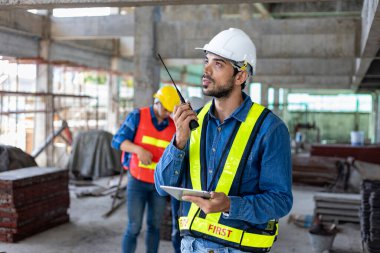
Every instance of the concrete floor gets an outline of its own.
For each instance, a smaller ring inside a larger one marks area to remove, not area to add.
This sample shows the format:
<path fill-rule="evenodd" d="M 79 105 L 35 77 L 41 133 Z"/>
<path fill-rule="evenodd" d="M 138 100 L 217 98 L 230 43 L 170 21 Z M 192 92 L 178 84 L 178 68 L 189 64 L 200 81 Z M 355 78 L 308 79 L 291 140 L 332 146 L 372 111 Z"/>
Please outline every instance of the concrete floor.
<path fill-rule="evenodd" d="M 0 243 L 0 253 L 76 253 L 99 252 L 116 253 L 120 252 L 120 244 L 126 221 L 125 206 L 121 207 L 110 217 L 105 219 L 101 216 L 110 209 L 112 199 L 109 196 L 97 197 L 76 198 L 72 191 L 70 212 L 71 222 L 57 227 L 23 240 L 17 243 Z M 280 222 L 280 233 L 277 241 L 271 252 L 278 253 L 307 253 L 312 252 L 311 247 L 308 240 L 307 229 L 297 227 L 293 224 L 287 224 L 285 216 Z M 361 249 L 360 228 L 358 224 L 346 224 L 338 227 L 342 230 L 335 239 L 332 252 L 335 253 L 361 253 Z M 314 206 L 313 193 L 324 189 L 318 188 L 295 186 L 293 190 L 294 196 L 294 205 L 291 213 L 304 214 L 312 214 Z M 167 241 L 161 241 L 160 246 L 160 253 L 173 252 L 171 242 Z M 136 252 L 145 252 L 144 239 L 144 227 L 139 239 L 138 247 Z"/>

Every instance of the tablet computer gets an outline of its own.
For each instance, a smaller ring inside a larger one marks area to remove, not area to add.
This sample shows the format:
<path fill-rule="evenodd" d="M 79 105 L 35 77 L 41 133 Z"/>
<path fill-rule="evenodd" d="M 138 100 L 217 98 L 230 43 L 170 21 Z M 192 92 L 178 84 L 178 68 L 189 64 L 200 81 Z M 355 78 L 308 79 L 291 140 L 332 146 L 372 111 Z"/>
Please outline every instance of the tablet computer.
<path fill-rule="evenodd" d="M 211 196 L 210 192 L 197 190 L 190 189 L 177 187 L 167 186 L 161 186 L 161 188 L 167 192 L 169 194 L 178 200 L 182 201 L 182 196 L 186 195 L 193 196 L 201 197 L 207 199 L 209 199 Z"/>

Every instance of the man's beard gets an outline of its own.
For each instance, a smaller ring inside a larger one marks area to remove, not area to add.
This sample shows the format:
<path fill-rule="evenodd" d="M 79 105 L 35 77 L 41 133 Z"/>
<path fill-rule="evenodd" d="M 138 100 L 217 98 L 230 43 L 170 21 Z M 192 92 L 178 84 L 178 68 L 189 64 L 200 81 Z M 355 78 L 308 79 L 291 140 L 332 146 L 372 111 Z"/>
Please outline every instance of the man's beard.
<path fill-rule="evenodd" d="M 207 96 L 211 96 L 217 98 L 228 98 L 232 92 L 234 84 L 233 85 L 234 76 L 232 76 L 230 80 L 227 81 L 227 83 L 221 86 L 217 87 L 218 90 L 204 90 L 203 88 L 203 95 Z M 202 78 L 206 78 L 212 81 L 212 87 L 213 85 L 216 89 L 215 83 L 215 80 L 213 79 L 208 75 L 204 74 L 202 77 Z"/>

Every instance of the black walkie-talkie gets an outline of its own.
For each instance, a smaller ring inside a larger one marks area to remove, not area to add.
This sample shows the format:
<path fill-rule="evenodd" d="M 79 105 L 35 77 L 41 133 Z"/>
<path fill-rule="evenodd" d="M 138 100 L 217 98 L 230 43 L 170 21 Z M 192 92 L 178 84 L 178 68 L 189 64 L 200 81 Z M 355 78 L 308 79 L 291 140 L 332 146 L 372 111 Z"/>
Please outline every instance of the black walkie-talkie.
<path fill-rule="evenodd" d="M 166 70 L 176 90 L 180 98 L 181 102 L 182 103 L 186 103 L 186 102 L 182 95 L 178 89 L 172 77 L 159 53 L 157 54 L 162 63 Z M 191 130 L 192 130 L 196 129 L 199 125 L 197 121 L 193 120 L 192 119 L 189 123 L 189 126 Z M 190 108 L 192 109 L 191 105 L 189 103 Z"/>

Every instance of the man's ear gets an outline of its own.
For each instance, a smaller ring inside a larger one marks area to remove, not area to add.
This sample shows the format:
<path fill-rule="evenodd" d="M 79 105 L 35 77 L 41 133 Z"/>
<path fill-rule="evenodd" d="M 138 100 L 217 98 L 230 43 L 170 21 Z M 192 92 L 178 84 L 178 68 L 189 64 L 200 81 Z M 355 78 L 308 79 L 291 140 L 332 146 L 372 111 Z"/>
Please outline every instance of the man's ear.
<path fill-rule="evenodd" d="M 239 85 L 239 86 L 245 82 L 248 78 L 248 74 L 247 71 L 241 71 L 237 73 L 235 77 L 235 85 Z"/>

